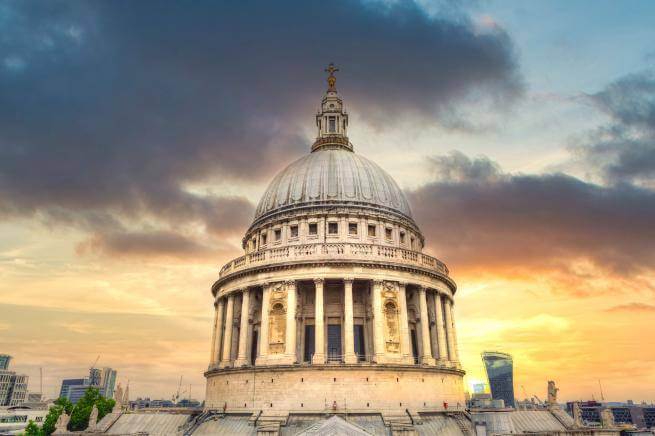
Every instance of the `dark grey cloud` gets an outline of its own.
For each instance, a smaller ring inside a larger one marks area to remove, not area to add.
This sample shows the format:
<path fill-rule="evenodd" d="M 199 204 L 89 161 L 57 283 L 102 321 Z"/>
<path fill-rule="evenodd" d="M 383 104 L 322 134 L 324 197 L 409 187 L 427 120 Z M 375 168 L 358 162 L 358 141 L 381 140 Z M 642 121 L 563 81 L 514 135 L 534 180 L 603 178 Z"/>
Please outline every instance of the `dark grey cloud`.
<path fill-rule="evenodd" d="M 188 237 L 174 232 L 155 231 L 147 232 L 113 232 L 97 234 L 78 246 L 78 251 L 82 254 L 100 254 L 112 257 L 153 256 L 164 256 L 184 258 L 203 256 L 210 254 L 212 250 Z"/>
<path fill-rule="evenodd" d="M 192 3 L 168 1 L 111 2 L 56 1 L 8 1 L 0 6 L 3 34 L 0 40 L 0 215 L 42 216 L 47 222 L 58 219 L 78 225 L 119 228 L 128 219 L 133 223 L 146 216 L 160 216 L 172 226 L 184 219 L 203 219 L 214 234 L 228 222 L 252 211 L 242 200 L 236 209 L 213 210 L 220 198 L 188 193 L 189 184 L 233 180 L 243 183 L 266 180 L 280 166 L 309 147 L 303 128 L 312 125 L 312 117 L 324 88 L 322 68 L 331 60 L 343 67 L 338 86 L 348 98 L 349 108 L 370 121 L 391 125 L 396 116 L 408 114 L 437 122 L 443 110 L 472 94 L 510 100 L 522 91 L 511 39 L 499 28 L 480 33 L 454 2 L 445 2 L 442 13 L 430 17 L 415 2 L 398 2 L 388 5 L 356 0 L 279 2 L 260 1 L 226 2 L 197 1 Z"/>
<path fill-rule="evenodd" d="M 454 268 L 521 270 L 522 269 L 564 271 L 569 270 L 572 261 L 586 260 L 609 272 L 622 275 L 655 269 L 655 253 L 652 242 L 655 238 L 655 192 L 628 184 L 604 186 L 594 184 L 563 174 L 527 175 L 503 173 L 498 166 L 485 158 L 471 159 L 459 153 L 434 159 L 435 181 L 409 193 L 414 214 L 426 236 L 428 246 Z M 452 173 L 466 176 L 448 179 Z"/>
<path fill-rule="evenodd" d="M 600 92 L 588 96 L 588 100 L 610 117 L 609 123 L 590 133 L 575 146 L 574 150 L 586 161 L 599 170 L 606 180 L 611 183 L 655 183 L 655 73 L 649 71 L 627 76 L 612 83 Z"/>

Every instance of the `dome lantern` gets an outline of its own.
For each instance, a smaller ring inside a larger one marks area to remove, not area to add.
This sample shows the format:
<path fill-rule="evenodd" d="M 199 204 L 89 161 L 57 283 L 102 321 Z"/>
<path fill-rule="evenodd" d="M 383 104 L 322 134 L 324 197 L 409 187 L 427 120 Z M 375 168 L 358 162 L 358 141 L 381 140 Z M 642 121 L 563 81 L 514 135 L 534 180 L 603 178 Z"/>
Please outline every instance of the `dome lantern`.
<path fill-rule="evenodd" d="M 338 95 L 335 85 L 337 80 L 333 73 L 339 71 L 332 62 L 324 71 L 330 74 L 327 76 L 328 88 L 322 100 L 320 109 L 316 116 L 316 123 L 318 130 L 317 138 L 311 149 L 312 152 L 326 148 L 343 148 L 352 151 L 353 148 L 349 141 L 347 136 L 348 116 L 343 107 L 343 101 Z"/>

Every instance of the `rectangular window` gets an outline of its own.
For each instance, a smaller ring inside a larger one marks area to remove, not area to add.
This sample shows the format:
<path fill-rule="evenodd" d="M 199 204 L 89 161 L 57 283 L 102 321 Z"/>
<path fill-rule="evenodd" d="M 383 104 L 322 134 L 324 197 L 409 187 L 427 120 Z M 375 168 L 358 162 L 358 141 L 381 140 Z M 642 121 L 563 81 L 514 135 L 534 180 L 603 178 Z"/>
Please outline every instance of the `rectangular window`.
<path fill-rule="evenodd" d="M 376 226 L 373 224 L 369 224 L 368 227 L 368 236 L 371 237 L 375 237 L 376 235 Z"/>
<path fill-rule="evenodd" d="M 400 243 L 403 244 L 405 243 L 405 232 L 401 231 L 400 234 Z"/>
<path fill-rule="evenodd" d="M 349 228 L 349 235 L 357 235 L 358 231 L 358 224 L 356 223 L 349 223 L 348 230 Z"/>
<path fill-rule="evenodd" d="M 317 228 L 317 223 L 309 223 L 308 229 L 309 231 L 309 235 L 317 235 L 318 231 L 317 233 L 318 226 Z"/>
<path fill-rule="evenodd" d="M 414 237 L 411 237 L 410 240 L 410 247 L 413 248 L 414 248 Z"/>
<path fill-rule="evenodd" d="M 275 229 L 274 232 L 276 242 L 281 240 L 281 229 Z"/>
<path fill-rule="evenodd" d="M 266 245 L 267 241 L 267 236 L 266 234 L 262 234 L 261 237 L 261 245 Z"/>
<path fill-rule="evenodd" d="M 297 237 L 298 237 L 298 225 L 293 225 L 291 226 L 290 227 L 290 237 L 294 238 Z"/>
<path fill-rule="evenodd" d="M 392 238 L 392 229 L 390 228 L 385 228 L 385 235 L 386 239 L 391 240 Z"/>
<path fill-rule="evenodd" d="M 329 132 L 331 133 L 335 133 L 336 131 L 336 117 L 332 116 L 331 115 L 328 119 L 329 123 Z"/>
<path fill-rule="evenodd" d="M 332 234 L 333 235 L 338 234 L 338 223 L 334 222 L 330 222 L 329 224 L 328 222 L 328 234 Z"/>

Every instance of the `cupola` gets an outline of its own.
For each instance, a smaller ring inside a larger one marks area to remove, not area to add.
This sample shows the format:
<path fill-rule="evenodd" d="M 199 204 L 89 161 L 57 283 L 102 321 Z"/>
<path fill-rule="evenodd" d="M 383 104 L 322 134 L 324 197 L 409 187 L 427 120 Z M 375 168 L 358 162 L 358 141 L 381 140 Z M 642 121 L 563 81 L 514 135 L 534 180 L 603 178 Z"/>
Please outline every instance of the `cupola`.
<path fill-rule="evenodd" d="M 327 80 L 328 88 L 322 100 L 320 109 L 316 116 L 316 123 L 318 130 L 317 138 L 311 149 L 313 152 L 321 149 L 330 148 L 343 148 L 352 151 L 353 147 L 349 141 L 347 136 L 348 116 L 343 107 L 343 102 L 337 93 L 335 72 L 340 71 L 331 62 L 325 70 L 328 74 Z"/>

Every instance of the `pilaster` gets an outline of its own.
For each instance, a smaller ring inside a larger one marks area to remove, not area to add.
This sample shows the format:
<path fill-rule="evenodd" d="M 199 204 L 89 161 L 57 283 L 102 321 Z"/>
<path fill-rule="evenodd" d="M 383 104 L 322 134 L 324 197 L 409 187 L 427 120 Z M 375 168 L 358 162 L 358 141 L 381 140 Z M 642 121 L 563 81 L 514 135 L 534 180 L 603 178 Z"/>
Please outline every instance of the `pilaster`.
<path fill-rule="evenodd" d="M 352 290 L 353 286 L 353 278 L 344 278 L 344 340 L 345 350 L 344 363 L 357 363 L 357 357 L 354 351 L 354 343 L 353 298 Z"/>
<path fill-rule="evenodd" d="M 256 359 L 256 365 L 266 365 L 268 357 L 269 333 L 269 311 L 271 286 L 268 282 L 263 287 L 262 301 L 261 320 L 259 346 L 259 355 Z"/>
<path fill-rule="evenodd" d="M 238 352 L 238 356 L 235 362 L 235 367 L 244 366 L 248 364 L 248 358 L 247 354 L 248 352 L 247 345 L 249 321 L 250 295 L 249 289 L 244 289 L 242 293 L 242 302 L 239 337 Z"/>
<path fill-rule="evenodd" d="M 220 362 L 221 348 L 222 337 L 223 331 L 223 319 L 224 303 L 224 299 L 220 298 L 215 302 L 215 311 L 214 328 L 212 336 L 212 341 L 210 361 L 210 367 L 214 366 Z"/>
<path fill-rule="evenodd" d="M 324 321 L 324 279 L 320 278 L 314 280 L 315 286 L 315 300 L 314 304 L 315 310 L 315 348 L 312 360 L 313 364 L 325 364 L 325 340 L 324 336 L 325 332 Z"/>
<path fill-rule="evenodd" d="M 297 325 L 296 319 L 297 297 L 296 281 L 290 280 L 285 283 L 287 295 L 286 329 L 285 344 L 285 360 L 290 364 L 297 362 L 296 349 L 296 343 L 297 335 L 296 337 Z"/>
<path fill-rule="evenodd" d="M 227 304 L 225 318 L 225 326 L 223 346 L 223 351 L 221 365 L 223 367 L 227 367 L 231 365 L 231 360 L 230 362 L 231 355 L 232 333 L 233 329 L 234 293 L 230 293 L 227 298 Z"/>
<path fill-rule="evenodd" d="M 424 286 L 419 286 L 419 301 L 421 329 L 421 338 L 422 342 L 421 359 L 422 364 L 434 365 L 435 361 L 432 356 L 429 329 L 429 320 L 427 306 L 426 290 Z"/>
<path fill-rule="evenodd" d="M 438 345 L 438 358 L 439 362 L 445 364 L 448 360 L 447 345 L 446 341 L 447 341 L 442 303 L 442 298 L 443 298 L 439 292 L 435 292 L 435 308 Z"/>
<path fill-rule="evenodd" d="M 373 327 L 375 358 L 376 363 L 383 363 L 385 354 L 384 345 L 384 328 L 382 306 L 382 296 L 381 296 L 383 284 L 383 280 L 374 280 L 373 285 L 373 298 L 372 302 L 373 306 Z"/>
<path fill-rule="evenodd" d="M 399 292 L 398 296 L 400 309 L 400 324 L 401 346 L 402 359 L 404 363 L 410 364 L 414 363 L 411 346 L 408 321 L 408 310 L 406 296 L 406 283 L 400 282 L 399 285 Z"/>

